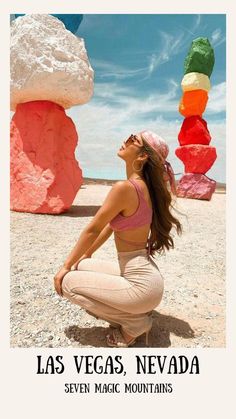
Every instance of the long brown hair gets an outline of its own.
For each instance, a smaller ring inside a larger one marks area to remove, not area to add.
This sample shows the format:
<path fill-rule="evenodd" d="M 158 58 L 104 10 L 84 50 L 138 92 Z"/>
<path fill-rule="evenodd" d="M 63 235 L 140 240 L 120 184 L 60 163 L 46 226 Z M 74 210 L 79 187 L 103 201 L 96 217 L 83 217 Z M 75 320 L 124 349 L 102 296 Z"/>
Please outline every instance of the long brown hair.
<path fill-rule="evenodd" d="M 153 214 L 151 226 L 151 233 L 149 238 L 150 254 L 153 256 L 156 252 L 161 253 L 174 247 L 174 242 L 170 233 L 172 228 L 175 227 L 178 234 L 182 234 L 182 226 L 177 218 L 174 217 L 170 210 L 172 208 L 173 210 L 172 197 L 167 185 L 165 168 L 162 160 L 149 144 L 148 144 L 143 137 L 143 148 L 140 150 L 148 154 L 148 158 L 143 167 L 142 174 L 148 188 L 153 208 Z"/>

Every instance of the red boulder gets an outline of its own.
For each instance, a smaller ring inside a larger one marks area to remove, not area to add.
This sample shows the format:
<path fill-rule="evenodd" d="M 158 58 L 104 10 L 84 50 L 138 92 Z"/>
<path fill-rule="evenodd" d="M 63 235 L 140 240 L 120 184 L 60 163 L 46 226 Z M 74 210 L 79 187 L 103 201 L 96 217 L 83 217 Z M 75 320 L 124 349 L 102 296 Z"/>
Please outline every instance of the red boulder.
<path fill-rule="evenodd" d="M 82 183 L 82 172 L 75 158 L 74 154 L 78 139 L 77 133 L 73 121 L 65 113 L 64 109 L 61 106 L 49 101 L 34 101 L 18 105 L 11 122 L 11 189 L 10 193 L 11 201 L 11 209 L 16 211 L 36 213 L 58 214 L 64 212 L 69 209 Z"/>
<path fill-rule="evenodd" d="M 187 173 L 182 176 L 179 182 L 177 188 L 177 196 L 182 197 L 195 199 L 210 200 L 212 195 L 215 191 L 216 185 L 215 181 L 202 174 L 191 173 Z"/>
<path fill-rule="evenodd" d="M 184 146 L 178 147 L 175 151 L 176 156 L 184 163 L 185 169 L 185 173 L 196 173 L 205 174 L 212 166 L 215 161 L 217 156 L 215 147 L 204 145 L 188 145 Z"/>
<path fill-rule="evenodd" d="M 207 127 L 207 123 L 204 119 L 197 115 L 195 115 L 184 119 L 178 137 L 179 142 L 181 146 L 192 144 L 198 144 L 209 145 L 210 141 L 211 141 L 211 137 Z"/>

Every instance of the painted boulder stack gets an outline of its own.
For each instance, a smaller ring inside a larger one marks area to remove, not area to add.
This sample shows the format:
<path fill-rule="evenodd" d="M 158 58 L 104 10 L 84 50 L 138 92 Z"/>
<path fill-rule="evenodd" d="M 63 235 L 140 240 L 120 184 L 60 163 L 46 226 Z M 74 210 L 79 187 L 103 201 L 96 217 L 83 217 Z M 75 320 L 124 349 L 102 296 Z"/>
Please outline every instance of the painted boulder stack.
<path fill-rule="evenodd" d="M 38 213 L 59 214 L 69 209 L 82 183 L 82 173 L 74 154 L 78 141 L 78 137 L 74 123 L 65 113 L 65 109 L 88 102 L 93 94 L 93 70 L 90 65 L 83 39 L 76 36 L 65 27 L 64 23 L 55 16 L 44 14 L 33 14 L 19 17 L 12 22 L 11 27 L 11 110 L 15 111 L 11 123 L 11 210 Z M 78 26 L 81 19 L 71 23 L 74 29 Z"/>
<path fill-rule="evenodd" d="M 179 111 L 184 118 L 178 137 L 180 147 L 177 148 L 175 152 L 177 156 L 184 164 L 185 173 L 179 181 L 177 189 L 177 196 L 182 197 L 210 200 L 214 191 L 216 186 L 216 182 L 205 175 L 210 169 L 216 160 L 217 156 L 215 147 L 209 145 L 211 141 L 211 136 L 206 123 L 202 116 L 206 108 L 208 100 L 208 93 L 211 87 L 210 78 L 214 65 L 214 51 L 208 39 L 206 38 L 196 38 L 192 43 L 184 63 L 184 75 L 181 84 L 183 93 L 179 105 Z"/>

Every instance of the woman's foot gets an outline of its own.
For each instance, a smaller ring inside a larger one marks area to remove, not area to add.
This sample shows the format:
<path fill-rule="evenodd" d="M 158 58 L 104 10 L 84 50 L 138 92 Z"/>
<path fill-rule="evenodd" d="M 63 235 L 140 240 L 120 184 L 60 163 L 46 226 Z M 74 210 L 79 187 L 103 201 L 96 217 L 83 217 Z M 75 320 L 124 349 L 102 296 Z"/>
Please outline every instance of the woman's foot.
<path fill-rule="evenodd" d="M 143 334 L 145 333 L 146 337 L 146 344 L 148 347 L 148 339 L 149 333 L 152 327 L 152 320 L 147 330 L 140 335 L 135 337 L 131 336 L 127 333 L 121 328 L 117 329 L 112 329 L 110 334 L 107 335 L 107 342 L 108 346 L 115 347 L 128 347 L 135 343 L 137 338 Z"/>
<path fill-rule="evenodd" d="M 130 346 L 135 343 L 136 339 L 136 337 L 131 336 L 124 331 L 125 330 L 117 329 L 113 329 L 110 334 L 107 335 L 107 342 L 108 346 L 115 347 L 126 347 Z"/>

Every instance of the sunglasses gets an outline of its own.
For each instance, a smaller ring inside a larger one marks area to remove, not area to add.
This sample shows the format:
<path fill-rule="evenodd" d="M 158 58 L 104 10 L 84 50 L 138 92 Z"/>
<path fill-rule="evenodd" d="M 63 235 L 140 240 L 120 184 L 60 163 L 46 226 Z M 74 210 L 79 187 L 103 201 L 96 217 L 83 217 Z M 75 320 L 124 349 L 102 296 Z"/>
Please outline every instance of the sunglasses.
<path fill-rule="evenodd" d="M 125 141 L 125 145 L 132 145 L 130 144 L 137 146 L 141 148 L 142 146 L 143 148 L 143 144 L 141 144 L 141 142 L 139 138 L 135 135 L 131 134 L 129 138 Z"/>

